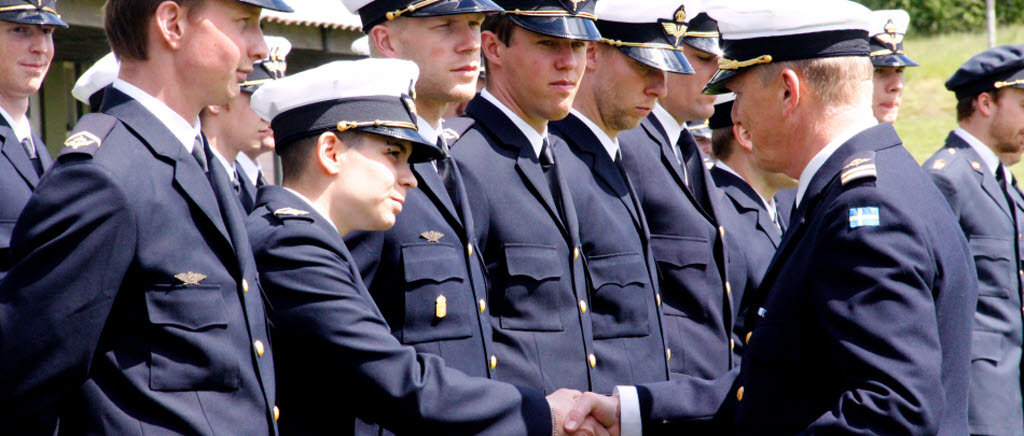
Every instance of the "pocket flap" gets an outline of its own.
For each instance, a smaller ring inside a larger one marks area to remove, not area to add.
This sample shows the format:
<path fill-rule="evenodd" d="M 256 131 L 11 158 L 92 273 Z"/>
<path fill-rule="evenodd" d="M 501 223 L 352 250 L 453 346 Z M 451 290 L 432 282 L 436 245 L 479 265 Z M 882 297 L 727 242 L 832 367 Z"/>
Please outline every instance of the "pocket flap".
<path fill-rule="evenodd" d="M 660 235 L 651 235 L 651 248 L 656 262 L 668 264 L 680 268 L 691 265 L 707 266 L 711 251 L 707 239 Z"/>
<path fill-rule="evenodd" d="M 539 281 L 552 278 L 556 278 L 560 276 L 562 263 L 557 250 L 553 247 L 537 245 L 507 244 L 504 248 L 509 276 L 526 276 Z"/>
<path fill-rule="evenodd" d="M 459 252 L 454 246 L 447 244 L 430 243 L 426 244 L 407 245 L 402 247 L 402 254 L 405 282 L 410 283 L 421 280 L 428 280 L 439 283 L 461 277 L 460 270 Z"/>
<path fill-rule="evenodd" d="M 642 256 L 638 253 L 619 253 L 607 255 L 595 256 L 587 259 L 588 270 L 595 290 L 607 284 L 615 284 L 622 287 L 632 284 L 642 284 L 646 282 L 646 266 Z"/>
<path fill-rule="evenodd" d="M 972 360 L 989 360 L 993 362 L 998 362 L 1001 358 L 1003 354 L 1003 349 L 1004 337 L 999 332 L 979 331 L 975 330 L 973 333 L 971 354 Z"/>
<path fill-rule="evenodd" d="M 183 286 L 148 290 L 145 295 L 150 322 L 155 325 L 171 325 L 193 330 L 199 330 L 214 326 L 226 326 L 228 322 L 220 287 L 216 285 L 202 285 L 198 286 Z"/>
<path fill-rule="evenodd" d="M 994 260 L 1011 260 L 1013 249 L 1013 242 L 1007 239 L 984 237 L 971 237 L 969 241 L 969 247 L 973 256 L 986 258 Z"/>

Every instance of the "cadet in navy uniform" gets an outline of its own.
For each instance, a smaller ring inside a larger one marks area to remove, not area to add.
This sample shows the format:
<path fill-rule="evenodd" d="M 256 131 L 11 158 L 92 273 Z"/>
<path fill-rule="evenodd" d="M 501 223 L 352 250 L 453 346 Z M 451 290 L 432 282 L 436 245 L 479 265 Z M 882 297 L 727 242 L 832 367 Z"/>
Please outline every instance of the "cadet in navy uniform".
<path fill-rule="evenodd" d="M 639 401 L 628 403 L 621 387 L 619 398 L 585 394 L 566 423 L 571 429 L 579 413 L 597 406 L 596 414 L 604 419 L 621 409 L 622 434 L 681 432 L 692 423 L 716 417 L 738 434 L 920 434 L 967 435 L 967 399 L 971 320 L 975 303 L 975 274 L 966 243 L 940 192 L 902 145 L 891 124 L 876 124 L 869 101 L 872 71 L 867 40 L 869 10 L 848 0 L 803 0 L 768 4 L 750 0 L 711 7 L 707 13 L 720 23 L 724 52 L 721 69 L 708 85 L 708 92 L 736 91 L 733 120 L 749 129 L 756 161 L 764 168 L 799 178 L 795 215 L 765 276 L 749 324 L 752 328 L 740 368 L 712 383 L 680 380 L 637 387 Z"/>
<path fill-rule="evenodd" d="M 786 224 L 780 220 L 775 195 L 781 189 L 796 189 L 797 181 L 783 173 L 763 170 L 756 163 L 748 133 L 743 125 L 733 125 L 731 114 L 735 94 L 719 94 L 709 125 L 712 129 L 712 149 L 716 162 L 710 173 L 716 185 L 722 190 L 735 212 L 727 215 L 728 219 L 724 226 L 734 236 L 727 241 L 733 248 L 729 266 L 730 282 L 742 284 L 745 291 L 742 301 L 737 301 L 739 312 L 732 331 L 741 338 L 749 329 L 743 325 L 749 310 L 749 302 L 754 296 L 781 240 Z M 742 349 L 744 341 L 740 340 L 736 344 L 737 349 Z"/>
<path fill-rule="evenodd" d="M 289 10 L 282 2 L 207 0 L 184 5 L 153 0 L 110 0 L 105 7 L 108 37 L 121 62 L 120 79 L 107 89 L 101 113 L 82 118 L 56 162 L 36 190 L 16 225 L 11 250 L 14 266 L 0 285 L 0 398 L 6 433 L 52 435 L 58 418 L 62 434 L 277 434 L 273 361 L 262 296 L 241 213 L 224 171 L 216 164 L 201 138 L 198 114 L 205 105 L 225 103 L 239 92 L 238 82 L 267 51 L 259 25 L 261 7 Z"/>
<path fill-rule="evenodd" d="M 441 116 L 450 104 L 467 101 L 475 95 L 480 64 L 480 26 L 486 13 L 501 12 L 501 8 L 489 0 L 446 2 L 406 9 L 421 2 L 408 0 L 345 0 L 346 7 L 361 17 L 364 31 L 368 34 L 371 57 L 410 59 L 421 68 L 415 94 L 417 131 L 428 141 L 446 152 L 438 161 L 414 163 L 412 169 L 420 189 L 410 191 L 394 226 L 383 232 L 356 231 L 346 235 L 346 241 L 364 281 L 395 336 L 404 344 L 413 345 L 417 351 L 439 355 L 450 366 L 472 376 L 493 377 L 497 362 L 492 343 L 487 293 L 482 254 L 475 247 L 477 242 L 464 184 L 456 163 L 447 155 L 448 145 L 441 134 Z"/>
<path fill-rule="evenodd" d="M 687 120 L 710 118 L 713 113 L 714 96 L 701 95 L 702 88 L 716 71 L 720 52 L 716 22 L 692 6 L 679 11 L 683 18 L 693 17 L 686 25 L 676 25 L 674 33 L 686 31 L 680 40 L 695 74 L 667 74 L 668 92 L 637 128 L 623 132 L 620 137 L 626 171 L 640 195 L 642 208 L 650 226 L 651 244 L 660 275 L 660 286 L 663 293 L 666 341 L 674 356 L 668 363 L 672 377 L 691 376 L 711 379 L 721 375 L 739 363 L 731 346 L 736 341 L 730 335 L 744 290 L 742 283 L 729 283 L 726 277 L 729 247 L 725 245 L 727 231 L 722 216 L 729 206 L 709 174 L 694 136 L 685 126 Z"/>
<path fill-rule="evenodd" d="M 909 14 L 902 10 L 881 10 L 872 12 L 871 25 L 869 29 L 870 38 L 871 58 L 874 69 L 873 113 L 878 122 L 896 122 L 904 90 L 904 70 L 908 67 L 915 67 L 919 65 L 905 54 L 903 40 L 909 25 Z"/>
<path fill-rule="evenodd" d="M 451 148 L 464 180 L 469 204 L 489 279 L 489 305 L 497 368 L 496 379 L 552 392 L 562 387 L 590 391 L 595 359 L 588 298 L 579 248 L 578 222 L 566 184 L 551 150 L 565 145 L 548 140 L 547 121 L 567 116 L 585 65 L 585 45 L 600 38 L 594 23 L 594 1 L 501 0 L 496 2 L 510 12 L 484 19 L 481 48 L 487 59 L 488 78 L 486 88 L 466 106 L 466 117 L 446 121 L 445 132 L 458 139 Z"/>
<path fill-rule="evenodd" d="M 55 10 L 56 0 L 33 2 L 25 0 L 0 0 L 0 148 L 0 230 L 0 279 L 10 266 L 9 251 L 13 228 L 17 219 L 44 171 L 53 162 L 40 137 L 33 132 L 27 114 L 30 96 L 38 91 L 45 77 L 54 54 L 52 34 L 56 26 L 67 27 Z"/>
<path fill-rule="evenodd" d="M 272 307 L 273 337 L 280 347 L 277 362 L 280 404 L 295 414 L 281 420 L 282 434 L 370 434 L 360 430 L 353 431 L 344 418 L 356 416 L 400 434 L 513 434 L 550 435 L 579 392 L 564 390 L 551 396 L 550 406 L 540 391 L 475 377 L 445 366 L 443 358 L 401 344 L 392 333 L 361 279 L 341 236 L 355 230 L 381 231 L 393 226 L 408 194 L 418 183 L 407 163 L 418 163 L 442 157 L 442 150 L 417 134 L 411 88 L 419 72 L 413 62 L 391 59 L 334 62 L 263 86 L 253 97 L 253 109 L 271 121 L 284 173 L 283 187 L 265 186 L 258 192 L 258 207 L 246 222 L 263 282 Z M 429 307 L 440 318 L 446 317 L 446 306 Z M 324 392 L 345 392 L 352 395 L 333 395 L 325 402 Z"/>
<path fill-rule="evenodd" d="M 1006 165 L 999 162 L 1002 155 L 1011 155 L 1018 162 L 1024 147 L 1020 134 L 1024 129 L 1024 45 L 996 47 L 975 56 L 963 64 L 945 84 L 956 95 L 959 127 L 949 134 L 944 147 L 939 150 L 923 165 L 946 198 L 968 241 L 978 275 L 978 301 L 973 324 L 974 328 L 971 352 L 971 381 L 969 405 L 970 433 L 982 435 L 1024 435 L 1024 425 L 1021 384 L 1021 359 L 1024 336 L 1022 321 L 1021 235 L 1024 231 L 1024 211 L 1020 193 Z"/>
<path fill-rule="evenodd" d="M 668 377 L 668 363 L 674 350 L 667 347 L 663 329 L 657 267 L 651 252 L 650 235 L 637 191 L 625 173 L 617 138 L 619 132 L 637 127 L 653 108 L 657 99 L 666 95 L 666 71 L 693 74 L 679 44 L 680 38 L 667 36 L 664 25 L 686 27 L 684 8 L 698 9 L 691 1 L 680 7 L 678 2 L 644 2 L 642 6 L 629 2 L 603 0 L 597 5 L 598 25 L 603 41 L 588 48 L 587 74 L 583 80 L 571 114 L 564 120 L 552 123 L 552 133 L 563 139 L 569 146 L 558 151 L 576 208 L 577 215 L 581 217 L 580 233 L 588 274 L 593 314 L 594 334 L 599 363 L 593 391 L 609 394 L 617 384 L 632 384 L 664 380 Z M 664 325 L 664 331 L 672 329 L 672 325 Z"/>

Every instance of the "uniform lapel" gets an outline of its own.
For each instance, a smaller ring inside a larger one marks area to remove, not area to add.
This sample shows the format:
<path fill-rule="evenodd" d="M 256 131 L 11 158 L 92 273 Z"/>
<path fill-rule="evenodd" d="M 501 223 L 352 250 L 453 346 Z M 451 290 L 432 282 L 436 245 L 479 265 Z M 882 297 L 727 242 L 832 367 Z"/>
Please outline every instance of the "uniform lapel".
<path fill-rule="evenodd" d="M 781 234 L 766 209 L 759 195 L 746 181 L 734 174 L 718 167 L 714 167 L 711 171 L 714 179 L 720 181 L 722 190 L 740 210 L 741 214 L 745 211 L 749 211 L 756 215 L 756 224 L 759 230 L 767 236 L 776 248 L 780 244 Z"/>
<path fill-rule="evenodd" d="M 37 154 L 39 158 L 42 165 L 44 171 L 48 169 L 52 164 L 52 159 L 50 155 L 49 151 L 45 145 L 40 137 L 33 131 L 32 136 L 34 143 L 36 146 Z"/>
<path fill-rule="evenodd" d="M 34 189 L 39 181 L 39 177 L 34 168 L 24 148 L 16 136 L 12 128 L 0 117 L 0 135 L 3 139 L 2 153 L 11 163 L 26 182 Z"/>
<path fill-rule="evenodd" d="M 435 204 L 440 204 L 444 207 L 439 208 L 450 223 L 454 224 L 453 227 L 462 227 L 460 216 L 455 205 L 449 195 L 439 175 L 430 162 L 417 163 L 412 165 L 412 169 L 417 178 L 421 183 L 419 187 Z M 454 158 L 450 162 L 454 166 Z M 453 172 L 458 171 L 453 168 Z"/>
<path fill-rule="evenodd" d="M 947 147 L 957 148 L 959 153 L 964 153 L 964 158 L 971 164 L 977 181 L 986 193 L 999 207 L 1004 213 L 1008 219 L 1012 220 L 1012 216 L 1006 198 L 998 182 L 995 178 L 991 171 L 984 167 L 980 155 L 965 141 L 956 134 L 951 132 L 947 138 Z M 973 168 L 975 163 L 983 166 L 979 168 Z"/>

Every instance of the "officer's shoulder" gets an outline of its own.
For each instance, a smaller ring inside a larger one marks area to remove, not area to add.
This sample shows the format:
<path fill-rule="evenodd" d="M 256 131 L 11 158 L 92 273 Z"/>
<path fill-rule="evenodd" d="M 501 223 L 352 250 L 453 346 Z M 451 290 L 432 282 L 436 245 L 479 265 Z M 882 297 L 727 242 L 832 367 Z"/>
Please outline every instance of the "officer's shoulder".
<path fill-rule="evenodd" d="M 872 150 L 865 150 L 853 154 L 844 161 L 840 173 L 840 180 L 844 189 L 849 189 L 853 187 L 876 181 L 877 177 L 876 152 Z"/>
<path fill-rule="evenodd" d="M 951 148 L 947 147 L 940 150 L 928 159 L 922 166 L 927 173 L 934 177 L 956 179 L 972 173 L 981 169 L 980 162 L 970 159 L 967 154 L 955 148 Z"/>
<path fill-rule="evenodd" d="M 472 118 L 467 116 L 461 116 L 445 120 L 442 126 L 441 135 L 449 145 L 453 145 L 460 139 L 472 128 L 476 121 Z"/>
<path fill-rule="evenodd" d="M 309 224 L 314 222 L 314 216 L 310 211 L 302 208 L 296 208 L 288 206 L 283 206 L 268 204 L 266 207 L 269 214 L 274 217 L 277 221 L 283 225 Z"/>
<path fill-rule="evenodd" d="M 57 159 L 63 161 L 92 158 L 100 149 L 103 143 L 114 129 L 118 121 L 114 116 L 101 113 L 92 113 L 86 115 L 76 124 L 75 128 L 64 143 L 63 148 Z"/>

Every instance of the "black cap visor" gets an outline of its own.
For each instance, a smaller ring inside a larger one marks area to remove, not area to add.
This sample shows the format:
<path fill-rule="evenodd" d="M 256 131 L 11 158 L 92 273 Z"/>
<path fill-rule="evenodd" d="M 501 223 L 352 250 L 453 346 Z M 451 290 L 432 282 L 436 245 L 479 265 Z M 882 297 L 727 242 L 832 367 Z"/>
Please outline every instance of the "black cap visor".
<path fill-rule="evenodd" d="M 751 68 L 740 68 L 742 69 L 728 70 L 718 70 L 705 87 L 702 94 L 712 95 L 723 94 L 731 92 L 726 86 L 728 81 L 736 77 Z"/>
<path fill-rule="evenodd" d="M 294 12 L 294 9 L 292 8 L 282 0 L 239 0 L 239 1 L 266 9 L 282 12 Z"/>
<path fill-rule="evenodd" d="M 648 66 L 667 72 L 681 74 L 694 74 L 694 71 L 688 62 L 683 52 L 678 50 L 646 47 L 628 46 L 622 46 L 617 48 L 630 57 Z"/>
<path fill-rule="evenodd" d="M 410 141 L 412 145 L 412 152 L 409 158 L 409 163 L 418 163 L 441 159 L 444 155 L 443 151 L 434 144 L 424 138 L 415 130 L 407 128 L 383 126 L 367 126 L 354 129 L 357 131 L 385 136 L 403 140 Z"/>
<path fill-rule="evenodd" d="M 63 27 L 70 27 L 57 15 L 47 11 L 31 10 L 12 11 L 0 13 L 0 21 L 33 25 L 49 25 Z"/>
<path fill-rule="evenodd" d="M 508 14 L 507 17 L 520 27 L 536 33 L 559 38 L 595 42 L 601 40 L 601 36 L 593 20 L 585 18 L 570 16 L 554 16 L 548 17 Z"/>
<path fill-rule="evenodd" d="M 719 43 L 719 39 L 716 37 L 684 37 L 682 41 L 685 44 L 698 50 L 708 53 L 721 56 L 722 52 Z"/>
<path fill-rule="evenodd" d="M 920 65 L 903 54 L 894 53 L 890 54 L 876 56 L 872 56 L 871 59 L 872 64 L 876 67 L 915 67 Z"/>

